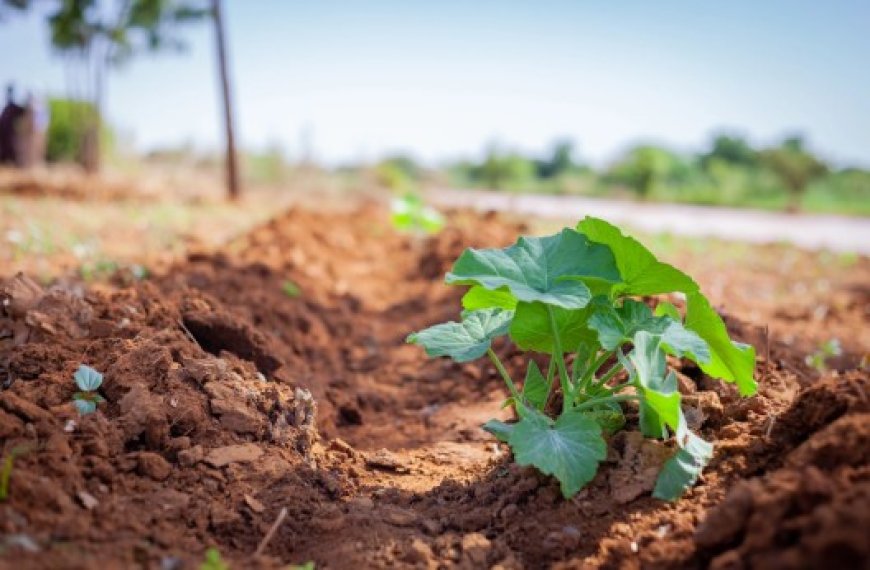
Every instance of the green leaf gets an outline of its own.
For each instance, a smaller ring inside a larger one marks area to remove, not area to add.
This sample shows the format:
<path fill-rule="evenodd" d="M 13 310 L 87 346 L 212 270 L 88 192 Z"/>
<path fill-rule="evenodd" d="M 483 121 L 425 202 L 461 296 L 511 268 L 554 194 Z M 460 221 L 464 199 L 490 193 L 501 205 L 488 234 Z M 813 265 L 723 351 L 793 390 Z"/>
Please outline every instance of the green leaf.
<path fill-rule="evenodd" d="M 736 383 L 741 396 L 753 396 L 757 390 L 757 384 L 754 378 L 755 360 L 755 349 L 751 346 L 731 341 L 724 323 L 705 297 L 697 292 L 687 296 L 687 305 L 686 328 L 695 332 L 708 344 L 710 351 L 710 359 L 706 362 L 699 362 L 700 368 L 709 376 Z"/>
<path fill-rule="evenodd" d="M 677 379 L 673 372 L 666 374 L 667 368 L 665 356 L 661 348 L 661 337 L 640 330 L 633 338 L 634 348 L 627 358 L 640 396 L 640 423 L 643 434 L 652 437 L 667 437 L 667 426 L 674 430 L 678 428 L 681 413 L 680 406 L 680 395 L 677 389 Z"/>
<path fill-rule="evenodd" d="M 497 309 L 484 309 L 467 313 L 461 323 L 451 322 L 436 325 L 407 336 L 407 342 L 422 345 L 429 356 L 448 356 L 458 362 L 471 361 L 485 354 L 490 347 L 493 339 L 507 333 L 514 312 Z"/>
<path fill-rule="evenodd" d="M 550 307 L 542 303 L 533 303 L 519 302 L 510 328 L 510 336 L 520 349 L 553 354 L 554 346 L 548 309 L 552 311 L 560 337 L 563 350 L 567 352 L 573 352 L 579 346 L 582 341 L 590 339 L 595 340 L 595 333 L 588 328 L 587 323 L 589 312 L 583 309 L 577 310 L 570 310 L 557 307 Z"/>
<path fill-rule="evenodd" d="M 653 496 L 660 499 L 671 501 L 678 499 L 686 490 L 695 484 L 703 469 L 712 457 L 713 453 L 713 445 L 688 430 L 685 419 L 681 413 L 680 422 L 676 438 L 679 449 L 664 465 L 659 475 L 653 492 Z"/>
<path fill-rule="evenodd" d="M 754 347 L 732 342 L 720 317 L 710 306 L 709 301 L 701 294 L 697 283 L 685 274 L 672 266 L 657 260 L 654 255 L 636 240 L 623 235 L 619 229 L 603 220 L 588 217 L 578 224 L 578 229 L 594 242 L 608 245 L 612 249 L 623 283 L 614 288 L 616 294 L 650 295 L 678 291 L 687 294 L 687 310 L 685 327 L 697 333 L 709 345 L 710 355 L 709 361 L 699 362 L 701 369 L 710 376 L 736 383 L 741 394 L 745 396 L 753 395 L 757 390 L 757 384 L 753 378 L 755 363 Z"/>
<path fill-rule="evenodd" d="M 662 348 L 670 354 L 680 357 L 686 356 L 700 365 L 710 362 L 711 358 L 710 348 L 707 343 L 698 334 L 693 331 L 686 329 L 680 321 L 673 320 L 669 317 L 660 317 L 666 323 L 666 327 L 661 334 Z"/>
<path fill-rule="evenodd" d="M 522 237 L 512 246 L 502 249 L 466 249 L 446 277 L 447 284 L 478 285 L 490 290 L 508 289 L 518 300 L 528 302 L 539 302 L 568 309 L 582 308 L 590 301 L 591 295 L 589 288 L 582 281 L 573 278 L 586 277 L 618 282 L 620 277 L 609 247 L 593 244 L 584 236 L 567 227 L 560 233 L 545 237 Z"/>
<path fill-rule="evenodd" d="M 533 360 L 529 360 L 527 371 L 523 387 L 522 394 L 529 404 L 540 410 L 544 409 L 549 392 L 549 386 L 546 379 L 541 372 L 537 364 Z"/>
<path fill-rule="evenodd" d="M 515 426 L 509 440 L 516 462 L 520 465 L 533 465 L 543 473 L 555 476 L 559 480 L 563 496 L 568 499 L 575 494 L 586 484 L 594 478 L 598 468 L 598 463 L 606 458 L 606 444 L 601 433 L 601 428 L 596 421 L 577 411 L 564 412 L 553 424 L 544 414 L 536 413 L 523 418 Z"/>
<path fill-rule="evenodd" d="M 671 265 L 661 262 L 645 247 L 632 237 L 626 236 L 615 226 L 599 218 L 587 217 L 577 225 L 577 230 L 586 235 L 591 241 L 609 246 L 612 251 L 621 276 L 622 283 L 615 288 L 614 293 L 628 295 L 652 295 L 677 291 L 689 293 L 699 289 L 697 283 L 684 273 Z"/>
<path fill-rule="evenodd" d="M 503 422 L 495 419 L 492 419 L 480 426 L 499 440 L 507 444 L 511 435 L 516 425 Z"/>
<path fill-rule="evenodd" d="M 93 401 L 89 400 L 81 399 L 74 399 L 73 402 L 74 406 L 78 412 L 82 416 L 87 415 L 95 412 L 97 408 L 97 403 Z"/>
<path fill-rule="evenodd" d="M 667 316 L 678 322 L 682 322 L 682 318 L 676 306 L 669 302 L 665 301 L 660 301 L 655 308 L 654 315 L 657 316 Z"/>
<path fill-rule="evenodd" d="M 675 320 L 668 316 L 654 316 L 648 306 L 643 303 L 627 298 L 621 307 L 615 308 L 596 299 L 590 306 L 592 312 L 589 318 L 589 327 L 597 331 L 599 340 L 603 348 L 612 350 L 632 339 L 636 332 L 644 331 L 661 336 L 662 347 L 668 352 L 677 356 L 687 356 L 700 364 L 710 361 L 710 353 L 706 342 L 695 333 L 686 329 L 679 320 Z"/>
<path fill-rule="evenodd" d="M 625 342 L 631 339 L 638 330 L 644 330 L 654 333 L 662 333 L 668 325 L 661 320 L 654 318 L 650 309 L 643 303 L 630 299 L 626 299 L 621 307 L 613 307 L 608 301 L 597 298 L 591 306 L 591 313 L 589 317 L 589 327 L 597 332 L 599 341 L 605 350 L 613 350 Z"/>
<path fill-rule="evenodd" d="M 470 288 L 462 298 L 462 305 L 465 310 L 474 310 L 488 308 L 499 308 L 509 310 L 515 310 L 517 303 L 517 299 L 507 289 L 489 290 L 481 286 L 475 286 Z"/>
<path fill-rule="evenodd" d="M 94 369 L 88 366 L 81 364 L 74 375 L 75 382 L 79 389 L 85 391 L 95 391 L 101 386 L 103 379 L 103 375 Z"/>

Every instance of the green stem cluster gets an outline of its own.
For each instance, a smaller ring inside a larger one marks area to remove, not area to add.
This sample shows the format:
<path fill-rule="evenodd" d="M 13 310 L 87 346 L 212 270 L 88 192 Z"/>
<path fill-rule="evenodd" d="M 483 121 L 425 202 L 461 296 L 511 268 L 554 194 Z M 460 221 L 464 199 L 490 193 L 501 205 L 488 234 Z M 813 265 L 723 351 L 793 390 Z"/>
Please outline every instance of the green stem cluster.
<path fill-rule="evenodd" d="M 556 371 L 558 374 L 559 387 L 563 395 L 562 414 L 572 409 L 578 410 L 587 409 L 606 404 L 620 402 L 640 398 L 633 394 L 619 394 L 623 389 L 634 386 L 634 382 L 630 381 L 608 388 L 607 383 L 625 369 L 620 360 L 613 364 L 607 372 L 599 376 L 601 370 L 614 355 L 616 351 L 604 351 L 596 356 L 590 365 L 579 375 L 580 369 L 575 369 L 575 374 L 569 374 L 565 359 L 559 330 L 552 309 L 548 307 L 549 318 L 553 340 L 553 354 L 550 359 L 547 376 L 548 393 L 545 400 L 547 403 L 555 392 Z M 523 399 L 510 374 L 493 349 L 489 347 L 487 354 L 505 383 L 515 405 L 522 403 Z M 584 356 L 578 354 L 577 358 Z"/>

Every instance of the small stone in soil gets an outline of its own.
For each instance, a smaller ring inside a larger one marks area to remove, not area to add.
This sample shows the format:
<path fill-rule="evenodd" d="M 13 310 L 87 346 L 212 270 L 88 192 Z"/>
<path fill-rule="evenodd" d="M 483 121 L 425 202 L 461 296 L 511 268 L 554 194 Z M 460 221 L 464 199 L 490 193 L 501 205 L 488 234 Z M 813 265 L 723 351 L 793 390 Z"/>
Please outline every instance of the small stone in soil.
<path fill-rule="evenodd" d="M 84 508 L 91 510 L 95 508 L 99 503 L 99 502 L 94 496 L 89 493 L 85 491 L 81 491 L 77 493 L 77 497 L 81 503 Z"/>
<path fill-rule="evenodd" d="M 265 506 L 260 501 L 248 494 L 244 494 L 244 500 L 246 504 L 253 512 L 257 513 L 261 513 L 265 510 Z"/>
<path fill-rule="evenodd" d="M 382 449 L 366 456 L 366 465 L 371 468 L 393 471 L 397 473 L 410 473 L 410 468 L 405 464 L 393 453 L 385 449 Z"/>
<path fill-rule="evenodd" d="M 171 465 L 161 456 L 155 453 L 149 452 L 141 452 L 138 457 L 138 472 L 143 475 L 159 481 L 165 480 L 171 474 Z"/>
<path fill-rule="evenodd" d="M 217 468 L 225 466 L 231 463 L 244 463 L 253 461 L 259 458 L 263 453 L 262 449 L 256 445 L 248 443 L 248 444 L 231 445 L 213 449 L 208 454 L 205 458 L 205 462 L 212 466 Z"/>

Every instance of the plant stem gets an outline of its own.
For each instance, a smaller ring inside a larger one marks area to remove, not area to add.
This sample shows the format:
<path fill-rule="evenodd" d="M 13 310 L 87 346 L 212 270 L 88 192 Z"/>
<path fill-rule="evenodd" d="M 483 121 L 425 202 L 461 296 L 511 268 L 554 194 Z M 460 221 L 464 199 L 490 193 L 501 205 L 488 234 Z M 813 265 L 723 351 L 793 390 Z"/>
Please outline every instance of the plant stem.
<path fill-rule="evenodd" d="M 608 396 L 607 397 L 590 400 L 578 405 L 573 408 L 575 410 L 580 410 L 604 404 L 612 402 L 619 402 L 642 398 L 638 395 L 632 394 L 626 394 L 622 395 Z"/>
<path fill-rule="evenodd" d="M 553 358 L 555 358 L 560 376 L 560 382 L 563 395 L 563 413 L 569 410 L 571 406 L 573 397 L 570 381 L 564 359 L 564 355 L 558 330 L 558 328 L 552 308 L 548 304 L 547 309 L 549 317 L 553 339 Z"/>
<path fill-rule="evenodd" d="M 606 383 L 616 376 L 620 372 L 624 369 L 622 365 L 618 362 L 612 366 L 610 370 L 596 382 L 595 387 L 602 387 L 606 385 Z"/>
<path fill-rule="evenodd" d="M 556 367 L 556 363 L 554 357 L 550 357 L 549 361 L 547 375 L 546 380 L 547 388 L 547 392 L 546 396 L 544 400 L 544 409 L 546 410 L 547 406 L 550 402 L 550 398 L 553 392 L 553 384 Z"/>
<path fill-rule="evenodd" d="M 614 351 L 606 351 L 595 360 L 589 367 L 580 383 L 580 388 L 581 390 L 587 387 L 591 383 L 599 369 L 612 357 Z"/>
<path fill-rule="evenodd" d="M 615 394 L 619 392 L 619 391 L 623 389 L 631 386 L 635 386 L 634 382 L 627 382 L 620 384 L 611 388 L 612 387 L 606 387 L 606 388 L 611 394 Z"/>
<path fill-rule="evenodd" d="M 510 375 L 494 351 L 490 348 L 487 352 L 487 354 L 493 363 L 506 384 L 512 396 L 518 404 L 521 403 L 521 397 Z"/>

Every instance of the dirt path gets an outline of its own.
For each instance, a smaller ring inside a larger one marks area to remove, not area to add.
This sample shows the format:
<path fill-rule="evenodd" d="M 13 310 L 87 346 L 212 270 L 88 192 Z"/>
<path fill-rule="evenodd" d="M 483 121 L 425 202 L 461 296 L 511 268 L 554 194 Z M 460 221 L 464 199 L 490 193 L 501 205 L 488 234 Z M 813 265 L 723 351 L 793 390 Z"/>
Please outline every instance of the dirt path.
<path fill-rule="evenodd" d="M 810 250 L 828 249 L 837 252 L 851 252 L 870 255 L 870 219 L 832 215 L 800 214 L 789 214 L 720 207 L 643 203 L 571 196 L 533 195 L 516 195 L 505 192 L 436 189 L 429 194 L 432 201 L 441 207 L 465 207 L 485 211 L 513 212 L 524 215 L 555 219 L 580 219 L 587 214 L 650 232 L 667 232 L 678 235 L 721 238 L 727 240 L 757 243 L 771 243 L 786 242 Z"/>
<path fill-rule="evenodd" d="M 651 499 L 650 461 L 661 458 L 662 444 L 641 441 L 632 429 L 614 437 L 612 455 L 591 486 L 569 502 L 562 499 L 554 480 L 518 466 L 477 426 L 498 410 L 502 384 L 486 364 L 427 359 L 418 348 L 404 344 L 406 332 L 457 316 L 460 291 L 442 285 L 443 273 L 465 246 L 504 246 L 522 229 L 491 216 L 457 215 L 438 237 L 422 239 L 394 234 L 381 211 L 366 210 L 340 215 L 295 211 L 281 216 L 211 254 L 198 253 L 162 274 L 132 286 L 62 284 L 46 291 L 13 279 L 3 285 L 5 313 L 0 321 L 0 376 L 8 381 L 0 396 L 0 430 L 5 452 L 23 442 L 34 447 L 16 462 L 9 501 L 0 505 L 0 568 L 196 568 L 206 546 L 217 546 L 235 568 L 276 568 L 313 559 L 319 568 L 463 568 L 698 567 L 743 558 L 762 566 L 769 560 L 820 561 L 837 552 L 839 567 L 857 567 L 870 558 L 864 535 L 848 532 L 867 527 L 870 474 L 867 467 L 868 382 L 853 344 L 834 366 L 844 374 L 821 381 L 804 363 L 807 316 L 770 316 L 773 334 L 730 317 L 727 322 L 735 338 L 766 348 L 759 362 L 760 395 L 745 401 L 686 362 L 678 363 L 686 398 L 697 403 L 705 436 L 717 442 L 717 454 L 701 483 L 673 506 Z M 859 286 L 870 269 L 862 260 L 845 279 L 829 275 L 826 290 L 839 298 L 812 329 L 860 330 L 867 291 Z M 82 361 L 104 372 L 107 403 L 97 414 L 78 419 L 71 407 L 71 374 Z M 288 514 L 260 557 L 251 555 L 284 508 Z M 523 361 L 509 345 L 496 348 L 519 377 Z M 789 283 L 803 277 L 800 263 L 787 267 Z M 709 516 L 727 519 L 711 531 L 700 524 Z M 299 297 L 284 293 L 287 280 L 299 287 Z M 787 330 L 801 332 L 785 342 Z"/>

